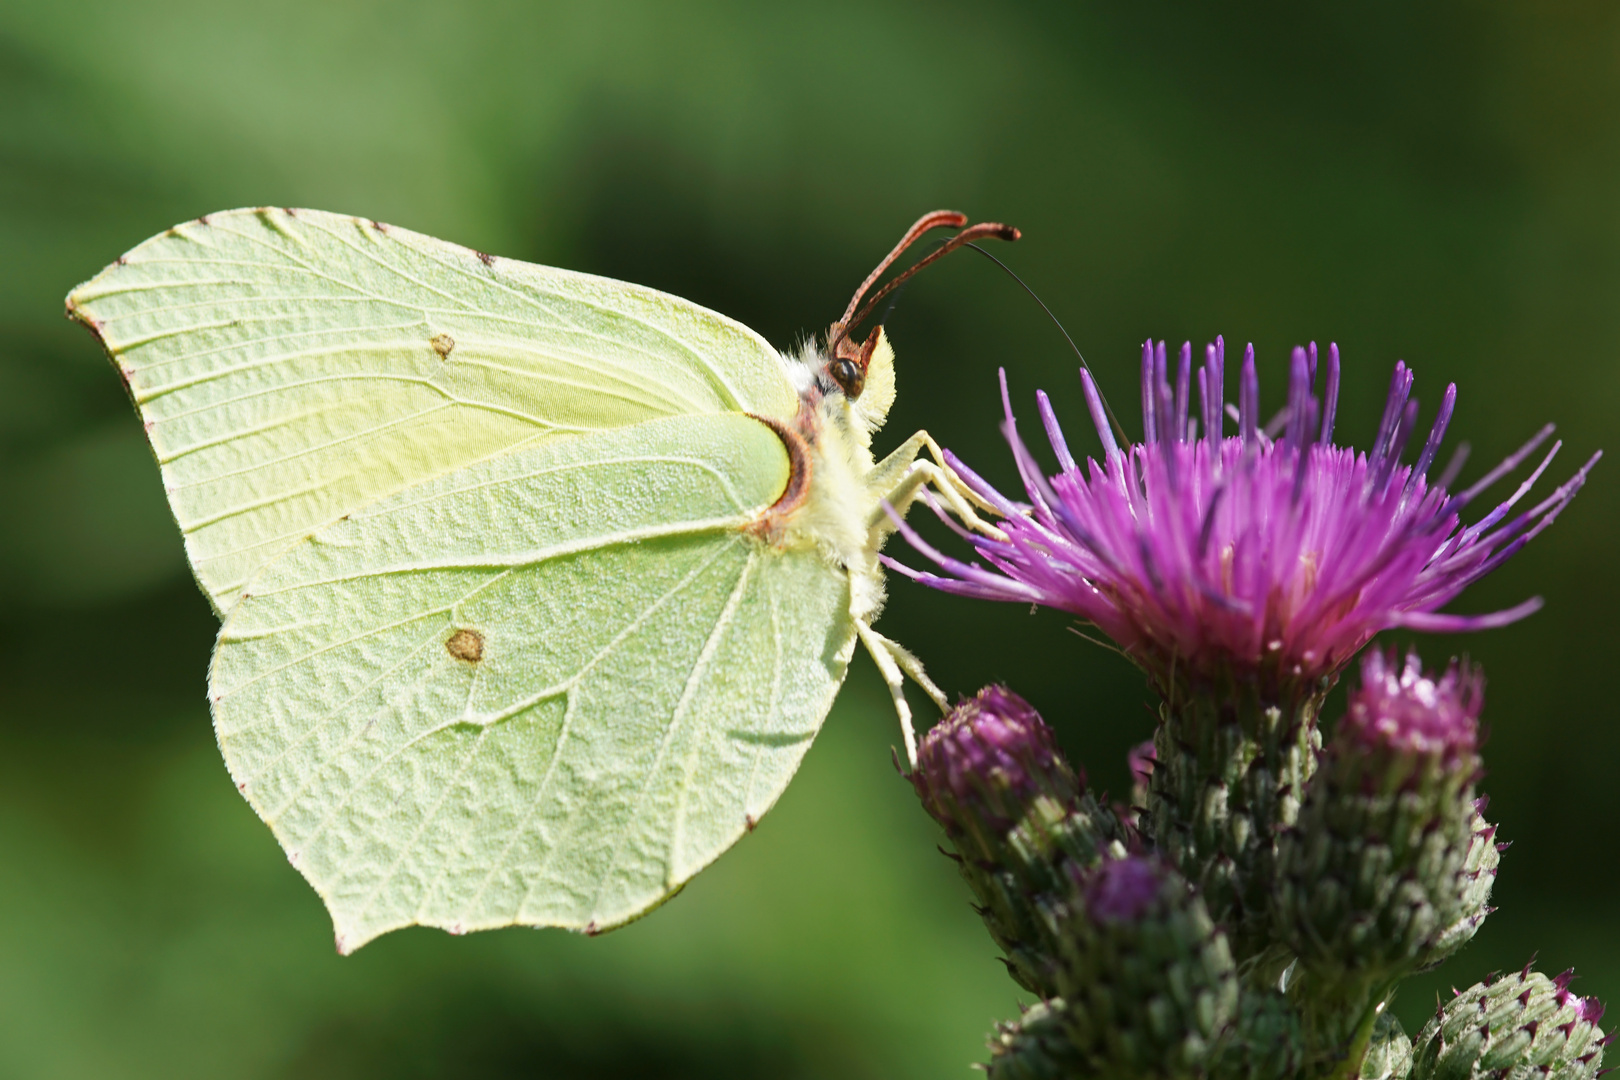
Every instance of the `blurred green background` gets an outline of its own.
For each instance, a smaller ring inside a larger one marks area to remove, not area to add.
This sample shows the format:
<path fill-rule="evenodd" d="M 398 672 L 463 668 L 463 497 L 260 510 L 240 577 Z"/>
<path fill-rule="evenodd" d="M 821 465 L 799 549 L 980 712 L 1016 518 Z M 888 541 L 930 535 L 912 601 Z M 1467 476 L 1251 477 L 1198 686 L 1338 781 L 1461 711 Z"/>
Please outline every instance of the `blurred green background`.
<path fill-rule="evenodd" d="M 504 255 L 580 268 L 658 286 L 734 315 L 782 345 L 825 325 L 906 223 L 938 205 L 1019 224 L 1028 238 L 1002 253 L 1046 296 L 1128 417 L 1142 337 L 1256 342 L 1269 410 L 1279 402 L 1287 347 L 1314 337 L 1341 343 L 1347 367 L 1340 435 L 1367 444 L 1393 361 L 1412 362 L 1428 403 L 1454 378 L 1462 391 L 1453 433 L 1474 443 L 1474 477 L 1548 418 L 1570 444 L 1558 476 L 1615 437 L 1620 375 L 1620 8 L 1605 3 L 1025 4 L 474 3 L 9 0 L 0 11 L 0 755 L 0 1075 L 22 1077 L 965 1077 L 989 1025 L 1017 1002 L 927 821 L 887 760 L 895 728 L 870 665 L 861 660 L 799 778 L 761 828 L 662 911 L 603 939 L 514 930 L 456 939 L 429 930 L 398 932 L 340 960 L 321 906 L 229 783 L 214 746 L 202 690 L 214 623 L 185 566 L 138 423 L 95 342 L 60 317 L 64 293 L 145 236 L 208 211 L 253 204 L 310 206 L 374 217 Z M 1583 990 L 1620 999 L 1616 669 L 1620 484 L 1607 462 L 1561 522 L 1453 609 L 1485 611 L 1541 592 L 1547 609 L 1524 624 L 1476 638 L 1422 642 L 1431 662 L 1464 648 L 1487 666 L 1491 813 L 1510 840 L 1492 917 L 1475 944 L 1397 1003 L 1414 1027 L 1440 988 L 1539 956 L 1546 971 L 1577 965 Z M 996 431 L 995 367 L 1006 364 L 1021 403 L 1040 385 L 1083 431 L 1075 361 L 1039 310 L 986 261 L 964 254 L 917 280 L 889 323 L 900 355 L 900 397 L 887 438 L 925 426 L 998 481 L 1014 476 Z M 897 582 L 881 629 L 916 649 L 953 692 L 1003 678 L 1040 706 L 1099 787 L 1128 790 L 1123 751 L 1151 730 L 1143 679 L 1049 613 L 971 604 Z"/>

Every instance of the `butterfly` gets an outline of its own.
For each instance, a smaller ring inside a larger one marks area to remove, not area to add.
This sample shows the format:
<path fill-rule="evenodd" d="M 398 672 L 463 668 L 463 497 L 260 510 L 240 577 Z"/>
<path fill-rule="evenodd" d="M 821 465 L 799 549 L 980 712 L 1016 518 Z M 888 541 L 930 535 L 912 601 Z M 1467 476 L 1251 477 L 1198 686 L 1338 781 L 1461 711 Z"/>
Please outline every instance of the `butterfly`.
<path fill-rule="evenodd" d="M 427 924 L 457 933 L 514 924 L 605 931 L 654 909 L 752 828 L 783 791 L 825 718 L 859 641 L 892 691 L 909 757 L 916 748 L 902 680 L 911 677 L 943 710 L 946 698 L 910 653 L 871 628 L 885 601 L 878 551 L 909 504 L 932 491 L 970 522 L 976 501 L 921 430 L 878 461 L 869 448 L 895 397 L 894 352 L 880 325 L 859 341 L 854 332 L 897 284 L 946 253 L 979 238 L 1017 239 L 1017 230 L 942 210 L 920 218 L 866 280 L 822 340 L 783 354 L 742 324 L 673 295 L 611 279 L 499 258 L 365 218 L 261 207 L 207 215 L 146 240 L 68 296 L 67 311 L 105 345 L 141 416 L 196 578 L 222 621 L 207 688 L 218 741 L 234 782 L 329 908 L 342 954 L 396 927 Z M 915 240 L 939 226 L 961 230 L 879 290 L 874 286 Z"/>

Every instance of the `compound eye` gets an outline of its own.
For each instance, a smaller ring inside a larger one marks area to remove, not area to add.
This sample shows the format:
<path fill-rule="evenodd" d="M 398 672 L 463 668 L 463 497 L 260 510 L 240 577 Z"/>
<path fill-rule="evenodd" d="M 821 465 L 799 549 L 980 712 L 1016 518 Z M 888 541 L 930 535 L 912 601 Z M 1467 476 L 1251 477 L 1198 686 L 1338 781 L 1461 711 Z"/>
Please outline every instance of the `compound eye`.
<path fill-rule="evenodd" d="M 853 399 L 859 396 L 864 384 L 864 376 L 859 366 L 852 359 L 840 358 L 833 361 L 829 368 L 829 374 L 847 396 Z"/>

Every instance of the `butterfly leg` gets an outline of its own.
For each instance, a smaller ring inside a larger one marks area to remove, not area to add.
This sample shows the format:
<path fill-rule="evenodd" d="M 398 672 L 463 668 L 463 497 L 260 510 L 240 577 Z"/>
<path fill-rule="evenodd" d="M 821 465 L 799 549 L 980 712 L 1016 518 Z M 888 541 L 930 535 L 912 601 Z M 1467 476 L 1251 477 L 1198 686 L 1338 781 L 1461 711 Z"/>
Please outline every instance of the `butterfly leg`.
<path fill-rule="evenodd" d="M 980 534 L 1003 541 L 1006 536 L 998 528 L 984 521 L 951 484 L 951 478 L 943 475 L 936 464 L 926 460 L 913 462 L 910 470 L 890 489 L 876 491 L 880 502 L 870 515 L 867 524 L 877 542 L 894 530 L 895 526 L 889 515 L 889 507 L 902 516 L 908 511 L 912 502 L 925 495 L 925 489 L 931 487 L 943 496 L 951 511 L 967 526 Z"/>
<path fill-rule="evenodd" d="M 860 639 L 877 666 L 887 685 L 900 722 L 909 766 L 915 767 L 917 745 L 910 707 L 904 696 L 904 678 L 908 674 L 926 691 L 944 713 L 948 708 L 948 703 L 943 693 L 928 677 L 916 657 L 901 646 L 870 628 L 864 621 L 856 619 L 856 628 Z"/>
<path fill-rule="evenodd" d="M 961 479 L 946 461 L 942 448 L 926 430 L 919 430 L 875 466 L 871 474 L 872 483 L 879 488 L 890 487 L 899 482 L 907 471 L 917 463 L 922 451 L 926 448 L 933 464 L 958 496 L 982 510 L 996 514 L 996 508 L 984 499 Z M 944 485 L 936 485 L 944 493 Z"/>
<path fill-rule="evenodd" d="M 984 535 L 1003 540 L 1001 531 L 983 520 L 969 502 L 976 503 L 980 508 L 993 510 L 942 461 L 919 459 L 918 452 L 925 446 L 931 447 L 939 458 L 938 446 L 926 432 L 919 432 L 872 469 L 867 478 L 869 488 L 879 500 L 887 503 L 903 516 L 925 486 L 931 486 L 943 497 L 953 513 L 969 527 Z M 867 524 L 884 536 L 893 529 L 884 506 L 878 505 Z"/>
<path fill-rule="evenodd" d="M 903 690 L 904 678 L 897 662 L 887 647 L 887 640 L 872 630 L 861 620 L 856 620 L 857 634 L 878 668 L 890 692 L 895 709 L 900 721 L 908 762 L 914 768 L 916 763 L 916 738 L 909 705 L 905 699 Z"/>
<path fill-rule="evenodd" d="M 949 703 L 945 694 L 932 680 L 927 674 L 920 660 L 911 652 L 903 646 L 874 631 L 874 633 L 891 652 L 896 662 L 906 675 L 918 684 L 943 713 L 949 711 Z"/>
<path fill-rule="evenodd" d="M 964 482 L 944 459 L 944 451 L 927 431 L 919 431 L 900 445 L 874 466 L 870 475 L 870 484 L 880 490 L 892 487 L 902 479 L 926 449 L 936 468 L 945 475 L 956 494 L 982 510 L 995 514 L 996 509 Z"/>

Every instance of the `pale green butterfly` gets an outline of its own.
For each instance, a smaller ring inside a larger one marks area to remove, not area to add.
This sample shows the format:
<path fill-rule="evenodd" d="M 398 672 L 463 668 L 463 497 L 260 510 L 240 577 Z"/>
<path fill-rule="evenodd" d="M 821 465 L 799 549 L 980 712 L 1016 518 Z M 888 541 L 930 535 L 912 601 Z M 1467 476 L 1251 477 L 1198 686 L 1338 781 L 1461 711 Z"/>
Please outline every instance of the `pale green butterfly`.
<path fill-rule="evenodd" d="M 850 335 L 886 291 L 933 259 L 980 236 L 1016 239 L 1016 230 L 990 223 L 966 229 L 869 298 L 878 277 L 926 230 L 966 225 L 965 216 L 943 211 L 922 217 L 866 281 L 819 348 L 780 354 L 747 327 L 674 296 L 609 279 L 497 258 L 377 222 L 313 211 L 259 208 L 208 215 L 149 239 L 68 296 L 66 309 L 104 342 L 142 416 L 195 576 L 223 619 L 208 684 L 218 741 L 235 783 L 330 908 L 341 953 L 391 929 L 419 923 L 459 932 L 517 924 L 601 931 L 634 919 L 666 899 L 753 826 L 783 791 L 826 715 L 859 639 L 891 687 L 909 756 L 915 749 L 901 678 L 909 674 L 943 709 L 946 699 L 908 652 L 871 629 L 885 598 L 877 552 L 893 528 L 885 502 L 902 512 L 929 485 L 972 521 L 965 493 L 925 431 L 876 462 L 868 446 L 894 398 L 893 353 L 880 327 L 859 344 Z"/>

